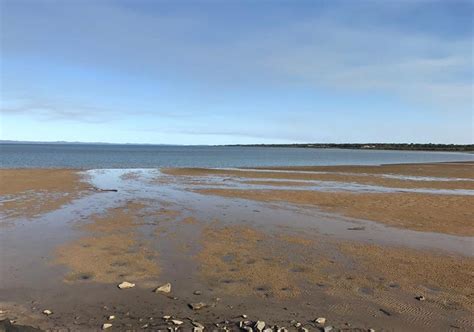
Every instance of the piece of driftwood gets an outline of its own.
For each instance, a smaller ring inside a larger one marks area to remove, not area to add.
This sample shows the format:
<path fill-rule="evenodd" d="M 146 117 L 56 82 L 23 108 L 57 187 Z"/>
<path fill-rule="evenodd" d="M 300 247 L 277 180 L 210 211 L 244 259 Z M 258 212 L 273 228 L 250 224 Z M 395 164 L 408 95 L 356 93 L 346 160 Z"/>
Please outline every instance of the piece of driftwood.
<path fill-rule="evenodd" d="M 101 192 L 118 192 L 118 190 L 116 189 L 105 189 L 97 188 L 93 187 L 92 190 L 93 190 Z"/>

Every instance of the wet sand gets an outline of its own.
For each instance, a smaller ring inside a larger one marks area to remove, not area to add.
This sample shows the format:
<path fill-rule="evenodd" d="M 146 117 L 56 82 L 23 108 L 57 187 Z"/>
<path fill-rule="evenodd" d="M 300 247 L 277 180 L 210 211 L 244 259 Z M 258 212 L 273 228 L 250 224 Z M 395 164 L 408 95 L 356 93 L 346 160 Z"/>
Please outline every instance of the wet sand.
<path fill-rule="evenodd" d="M 103 323 L 112 323 L 112 330 L 163 330 L 175 324 L 162 316 L 169 315 L 184 322 L 178 330 L 189 331 L 197 321 L 209 330 L 239 330 L 238 322 L 263 320 L 269 326 L 275 325 L 297 331 L 303 326 L 314 332 L 324 327 L 314 322 L 317 317 L 325 317 L 334 330 L 355 331 L 377 330 L 420 331 L 472 330 L 474 275 L 472 164 L 404 165 L 373 167 L 328 167 L 269 170 L 218 170 L 192 169 L 138 170 L 0 170 L 3 199 L 14 199 L 18 205 L 2 205 L 0 284 L 0 316 L 14 320 L 14 325 L 27 325 L 47 330 L 93 331 L 101 329 Z M 172 286 L 170 293 L 153 292 L 157 287 L 169 282 Z M 132 289 L 120 289 L 116 286 L 123 281 L 135 283 Z M 68 199 L 53 202 L 49 193 L 60 193 Z M 189 303 L 204 303 L 203 309 L 191 310 Z M 92 191 L 88 188 L 114 189 L 118 192 Z M 23 200 L 25 192 L 35 196 L 35 201 Z M 54 312 L 48 316 L 42 313 L 45 308 Z M 42 208 L 26 209 L 30 204 Z"/>
<path fill-rule="evenodd" d="M 78 197 L 84 191 L 88 189 L 86 184 L 76 170 L 25 169 L 2 169 L 0 172 L 0 195 L 2 198 L 0 207 L 3 217 L 10 218 L 26 216 L 30 217 L 56 209 Z"/>

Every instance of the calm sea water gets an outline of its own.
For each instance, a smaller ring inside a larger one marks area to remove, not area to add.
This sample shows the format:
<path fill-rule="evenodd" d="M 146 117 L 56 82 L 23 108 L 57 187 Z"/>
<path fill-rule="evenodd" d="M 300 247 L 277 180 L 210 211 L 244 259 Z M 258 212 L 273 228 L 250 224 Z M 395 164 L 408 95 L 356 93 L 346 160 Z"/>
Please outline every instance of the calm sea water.
<path fill-rule="evenodd" d="M 240 147 L 180 146 L 121 145 L 64 144 L 0 144 L 0 168 L 145 168 L 168 167 L 246 167 L 269 166 L 337 165 L 371 165 L 393 163 L 409 163 L 455 161 L 474 161 L 474 155 L 462 153 L 391 151 L 295 148 Z"/>

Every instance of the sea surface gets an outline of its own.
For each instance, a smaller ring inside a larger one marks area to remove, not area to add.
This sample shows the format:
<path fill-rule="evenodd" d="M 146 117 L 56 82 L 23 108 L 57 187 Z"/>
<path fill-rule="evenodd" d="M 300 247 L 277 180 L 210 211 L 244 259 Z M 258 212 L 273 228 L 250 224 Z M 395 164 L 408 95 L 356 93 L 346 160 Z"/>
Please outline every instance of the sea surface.
<path fill-rule="evenodd" d="M 245 147 L 201 146 L 175 146 L 139 145 L 83 144 L 13 144 L 1 143 L 0 148 L 0 168 L 73 168 L 86 169 L 109 168 L 148 168 L 171 167 L 211 167 L 215 168 L 232 167 L 294 166 L 339 165 L 371 165 L 401 163 L 413 163 L 463 161 L 474 161 L 474 155 L 467 153 L 445 152 L 399 151 L 296 148 Z"/>

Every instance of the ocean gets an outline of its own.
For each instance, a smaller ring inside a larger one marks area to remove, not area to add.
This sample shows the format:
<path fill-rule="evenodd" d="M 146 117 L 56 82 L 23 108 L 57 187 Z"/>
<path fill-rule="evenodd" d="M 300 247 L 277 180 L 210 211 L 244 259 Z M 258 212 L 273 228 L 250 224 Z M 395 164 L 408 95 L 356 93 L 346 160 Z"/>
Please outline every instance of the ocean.
<path fill-rule="evenodd" d="M 77 168 L 82 169 L 105 168 L 148 168 L 171 167 L 212 167 L 216 168 L 231 167 L 295 166 L 338 165 L 375 165 L 380 164 L 403 163 L 441 162 L 454 161 L 474 161 L 474 155 L 466 153 L 445 152 L 361 150 L 264 147 L 189 146 L 129 145 L 92 144 L 19 144 L 1 143 L 0 148 L 0 168 Z"/>

